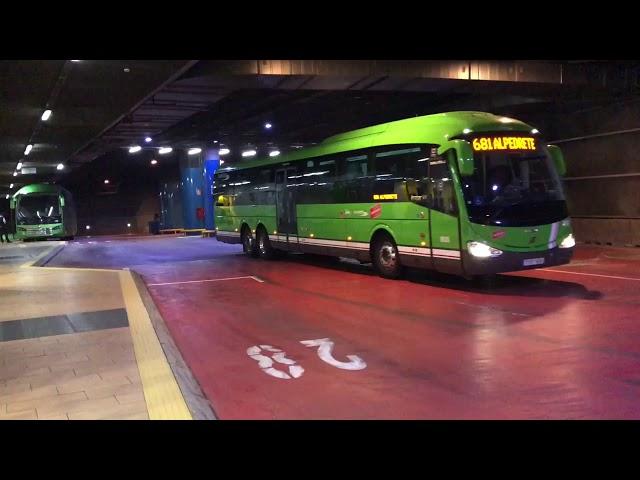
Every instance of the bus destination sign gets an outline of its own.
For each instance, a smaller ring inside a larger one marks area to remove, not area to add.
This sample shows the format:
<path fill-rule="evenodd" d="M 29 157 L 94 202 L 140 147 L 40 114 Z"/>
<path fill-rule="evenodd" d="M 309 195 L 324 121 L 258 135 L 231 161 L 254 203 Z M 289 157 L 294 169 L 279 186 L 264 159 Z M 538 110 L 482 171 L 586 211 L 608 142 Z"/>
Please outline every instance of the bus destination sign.
<path fill-rule="evenodd" d="M 528 137 L 508 136 L 496 136 L 494 137 L 478 137 L 473 139 L 472 146 L 474 151 L 536 151 L 536 145 L 535 138 Z"/>

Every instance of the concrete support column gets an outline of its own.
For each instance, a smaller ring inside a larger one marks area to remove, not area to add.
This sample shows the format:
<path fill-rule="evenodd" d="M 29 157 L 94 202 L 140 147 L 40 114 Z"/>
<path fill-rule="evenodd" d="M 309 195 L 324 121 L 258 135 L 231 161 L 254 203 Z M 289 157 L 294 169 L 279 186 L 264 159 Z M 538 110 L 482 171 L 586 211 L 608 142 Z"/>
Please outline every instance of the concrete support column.
<path fill-rule="evenodd" d="M 215 227 L 214 206 L 215 202 L 213 194 L 213 177 L 220 164 L 218 149 L 208 149 L 204 151 L 204 192 L 205 228 L 212 231 Z"/>
<path fill-rule="evenodd" d="M 199 219 L 197 215 L 198 209 L 204 209 L 204 177 L 202 167 L 202 154 L 188 155 L 186 151 L 178 152 L 181 177 L 181 185 L 182 201 L 184 221 L 184 228 L 189 229 L 204 228 L 204 220 Z"/>

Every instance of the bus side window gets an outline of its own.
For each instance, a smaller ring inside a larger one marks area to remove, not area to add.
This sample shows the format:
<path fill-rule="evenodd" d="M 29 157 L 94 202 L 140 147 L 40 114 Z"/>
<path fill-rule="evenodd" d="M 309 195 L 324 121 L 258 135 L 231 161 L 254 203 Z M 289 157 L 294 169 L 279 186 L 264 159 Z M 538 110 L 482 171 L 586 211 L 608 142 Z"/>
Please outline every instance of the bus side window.
<path fill-rule="evenodd" d="M 429 173 L 429 180 L 428 195 L 431 200 L 431 208 L 450 215 L 457 215 L 458 211 L 455 196 L 454 186 L 450 171 L 447 163 L 442 161 L 431 162 Z"/>

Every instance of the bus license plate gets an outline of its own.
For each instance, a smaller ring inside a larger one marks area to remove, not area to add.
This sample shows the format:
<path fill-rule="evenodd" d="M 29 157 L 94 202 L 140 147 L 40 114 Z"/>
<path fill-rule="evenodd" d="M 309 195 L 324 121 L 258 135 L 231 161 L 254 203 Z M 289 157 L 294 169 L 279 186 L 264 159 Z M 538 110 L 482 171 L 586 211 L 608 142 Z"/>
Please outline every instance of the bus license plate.
<path fill-rule="evenodd" d="M 543 265 L 544 263 L 544 258 L 542 257 L 540 258 L 536 258 L 526 259 L 523 261 L 523 265 L 526 266 L 539 265 Z"/>

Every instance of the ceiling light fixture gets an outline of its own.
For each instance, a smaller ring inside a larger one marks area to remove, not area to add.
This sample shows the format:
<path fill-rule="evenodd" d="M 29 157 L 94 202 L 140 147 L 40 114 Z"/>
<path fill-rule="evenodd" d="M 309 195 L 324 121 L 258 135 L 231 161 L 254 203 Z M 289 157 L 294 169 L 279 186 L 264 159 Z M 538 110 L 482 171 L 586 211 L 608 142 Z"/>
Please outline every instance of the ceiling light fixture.
<path fill-rule="evenodd" d="M 248 151 L 244 151 L 241 153 L 242 157 L 251 157 L 256 155 L 256 150 L 246 150 Z"/>
<path fill-rule="evenodd" d="M 18 173 L 17 171 L 13 173 L 14 178 L 15 177 L 19 174 Z"/>
<path fill-rule="evenodd" d="M 155 159 L 152 159 L 150 163 L 152 164 L 150 165 L 155 165 L 159 162 Z"/>
<path fill-rule="evenodd" d="M 76 63 L 82 61 L 80 60 L 72 60 L 70 61 Z"/>
<path fill-rule="evenodd" d="M 218 153 L 220 154 L 218 155 L 226 155 L 230 153 L 230 150 L 227 148 L 221 148 Z"/>
<path fill-rule="evenodd" d="M 61 163 L 57 165 L 56 168 L 56 169 L 60 171 L 64 169 L 64 164 Z"/>
<path fill-rule="evenodd" d="M 280 155 L 280 151 L 278 150 L 274 150 L 276 151 L 271 151 L 269 154 L 270 157 L 274 157 Z"/>
<path fill-rule="evenodd" d="M 105 179 L 104 182 L 104 184 L 109 184 L 110 182 L 110 180 L 109 179 Z"/>
<path fill-rule="evenodd" d="M 22 169 L 23 163 L 22 162 L 18 162 L 17 167 L 16 165 L 16 170 L 20 170 Z"/>
<path fill-rule="evenodd" d="M 135 153 L 141 151 L 142 147 L 137 145 L 129 148 L 129 153 Z"/>
<path fill-rule="evenodd" d="M 202 150 L 203 149 L 195 147 L 197 148 L 190 148 L 188 151 L 188 155 L 193 155 L 201 153 Z"/>
<path fill-rule="evenodd" d="M 48 109 L 44 111 L 41 117 L 42 122 L 43 121 L 47 121 L 50 117 L 52 113 L 52 111 Z"/>
<path fill-rule="evenodd" d="M 28 155 L 32 149 L 34 145 L 30 144 L 26 146 L 24 153 L 24 155 Z"/>
<path fill-rule="evenodd" d="M 146 143 L 150 143 L 152 140 L 152 138 L 150 137 L 146 137 L 145 140 Z"/>
<path fill-rule="evenodd" d="M 163 147 L 159 149 L 159 154 L 166 154 L 172 152 L 172 147 Z"/>
<path fill-rule="evenodd" d="M 11 189 L 15 186 L 13 185 L 15 184 L 11 183 L 9 188 Z"/>
<path fill-rule="evenodd" d="M 264 124 L 264 128 L 266 129 L 270 129 L 272 128 L 272 124 L 267 122 L 267 123 Z"/>

